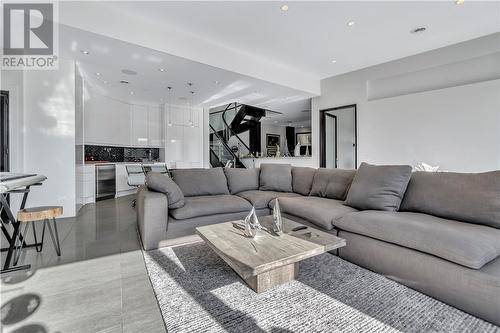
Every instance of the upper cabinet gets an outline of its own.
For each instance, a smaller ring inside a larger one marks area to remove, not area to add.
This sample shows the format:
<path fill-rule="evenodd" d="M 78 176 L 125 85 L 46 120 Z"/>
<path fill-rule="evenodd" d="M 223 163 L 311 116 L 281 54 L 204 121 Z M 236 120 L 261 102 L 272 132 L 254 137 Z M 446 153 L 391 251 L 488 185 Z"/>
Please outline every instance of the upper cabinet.
<path fill-rule="evenodd" d="M 84 102 L 84 142 L 87 144 L 98 144 L 121 145 L 125 146 L 130 145 L 130 125 L 131 121 L 130 116 L 130 105 L 126 103 L 97 94 L 90 92 Z"/>
<path fill-rule="evenodd" d="M 162 107 L 148 107 L 148 133 L 149 145 L 153 147 L 163 147 L 163 130 L 162 132 L 163 124 L 163 116 L 162 118 L 163 111 Z"/>
<path fill-rule="evenodd" d="M 131 145 L 136 146 L 149 146 L 148 129 L 148 107 L 140 105 L 131 105 Z"/>
<path fill-rule="evenodd" d="M 84 130 L 84 144 L 109 145 L 113 145 L 131 147 L 162 147 L 163 143 L 163 135 L 162 131 L 163 119 L 163 114 L 162 109 L 158 106 L 135 105 L 116 100 L 96 93 L 88 89 L 89 92 L 85 99 L 83 108 Z"/>

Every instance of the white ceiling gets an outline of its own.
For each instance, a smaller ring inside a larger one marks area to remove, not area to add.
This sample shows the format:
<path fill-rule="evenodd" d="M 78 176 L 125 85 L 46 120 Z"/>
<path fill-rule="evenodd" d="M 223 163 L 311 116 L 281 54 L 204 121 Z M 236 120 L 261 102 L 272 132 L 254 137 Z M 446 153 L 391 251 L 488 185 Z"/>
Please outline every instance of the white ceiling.
<path fill-rule="evenodd" d="M 162 1 L 144 2 L 69 2 L 60 7 L 61 20 L 71 25 L 85 27 L 92 31 L 102 30 L 102 34 L 117 35 L 142 45 L 153 45 L 157 48 L 208 64 L 315 93 L 320 91 L 308 81 L 311 77 L 317 80 L 415 54 L 500 31 L 500 1 L 489 2 L 466 0 L 464 4 L 457 6 L 453 0 L 442 1 L 378 1 L 287 2 L 289 9 L 286 13 L 279 9 L 284 2 L 169 2 Z M 410 34 L 411 29 L 425 25 L 427 31 L 420 34 Z M 121 21 L 142 32 L 142 37 L 136 35 L 124 25 L 119 27 Z M 353 19 L 355 23 L 351 28 L 346 24 Z M 155 34 L 166 36 L 164 40 L 156 38 Z M 197 42 L 202 48 L 192 47 Z M 174 36 L 182 36 L 182 40 L 177 40 Z M 235 56 L 245 60 L 237 62 Z M 116 17 L 111 18 L 109 13 L 115 13 Z"/>
<path fill-rule="evenodd" d="M 212 107 L 233 102 L 249 104 L 281 112 L 288 116 L 300 113 L 310 102 L 311 94 L 189 60 L 115 39 L 66 26 L 60 24 L 59 33 L 60 41 L 59 46 L 61 58 L 75 60 L 82 74 L 91 87 L 104 95 L 127 102 L 139 104 L 159 104 L 165 102 L 181 105 L 189 103 L 194 106 Z M 135 71 L 136 75 L 123 74 L 122 69 Z M 120 80 L 128 80 L 130 84 L 119 83 Z M 90 54 L 82 54 L 82 50 L 88 51 Z M 168 86 L 173 87 L 169 93 Z M 194 85 L 188 86 L 188 81 Z M 160 68 L 166 70 L 161 73 Z M 196 94 L 189 94 L 192 90 Z"/>

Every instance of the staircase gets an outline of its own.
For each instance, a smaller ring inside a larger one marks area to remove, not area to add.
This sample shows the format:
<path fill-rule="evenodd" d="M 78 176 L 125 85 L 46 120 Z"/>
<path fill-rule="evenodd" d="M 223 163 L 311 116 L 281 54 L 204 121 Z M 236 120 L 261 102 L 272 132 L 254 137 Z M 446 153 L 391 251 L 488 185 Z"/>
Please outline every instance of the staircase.
<path fill-rule="evenodd" d="M 242 157 L 253 157 L 255 152 L 260 150 L 260 119 L 265 116 L 266 110 L 247 105 L 235 103 L 231 103 L 226 106 L 224 110 L 216 112 L 210 114 L 209 124 L 210 128 L 210 162 L 213 167 L 226 166 L 229 161 L 233 167 L 245 168 L 241 160 Z M 246 141 L 239 136 L 247 132 L 245 135 Z"/>

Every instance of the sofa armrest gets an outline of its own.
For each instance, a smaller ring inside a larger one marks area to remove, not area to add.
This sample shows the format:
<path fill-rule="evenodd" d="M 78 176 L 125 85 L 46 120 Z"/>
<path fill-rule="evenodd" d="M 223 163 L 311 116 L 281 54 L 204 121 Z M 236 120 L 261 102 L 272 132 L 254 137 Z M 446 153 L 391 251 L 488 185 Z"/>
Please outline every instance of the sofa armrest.
<path fill-rule="evenodd" d="M 137 193 L 136 209 L 137 211 L 137 222 L 143 248 L 146 250 L 150 250 L 158 248 L 160 241 L 165 240 L 167 236 L 168 210 L 168 201 L 167 196 L 163 193 L 149 191 L 146 186 L 141 186 Z"/>

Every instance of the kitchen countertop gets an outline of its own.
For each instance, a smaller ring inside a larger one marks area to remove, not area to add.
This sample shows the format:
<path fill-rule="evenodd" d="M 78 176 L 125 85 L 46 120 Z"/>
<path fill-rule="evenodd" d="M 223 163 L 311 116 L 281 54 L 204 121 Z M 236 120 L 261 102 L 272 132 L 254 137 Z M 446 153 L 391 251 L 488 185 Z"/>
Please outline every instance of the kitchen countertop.
<path fill-rule="evenodd" d="M 144 162 L 118 162 L 100 161 L 85 161 L 85 165 L 107 164 L 117 164 L 122 165 L 139 164 L 143 164 L 147 165 L 154 164 L 164 164 L 165 162 L 152 161 Z"/>

